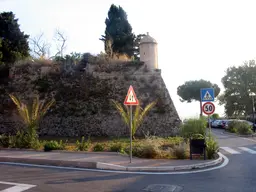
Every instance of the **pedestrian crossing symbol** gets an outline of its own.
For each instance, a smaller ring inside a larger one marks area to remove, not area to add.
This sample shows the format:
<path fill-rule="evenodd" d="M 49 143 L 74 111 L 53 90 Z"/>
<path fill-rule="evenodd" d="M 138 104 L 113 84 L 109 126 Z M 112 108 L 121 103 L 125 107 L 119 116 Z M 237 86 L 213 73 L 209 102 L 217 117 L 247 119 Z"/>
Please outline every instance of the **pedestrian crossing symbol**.
<path fill-rule="evenodd" d="M 204 96 L 203 99 L 204 100 L 212 100 L 212 97 L 208 91 L 207 91 Z"/>
<path fill-rule="evenodd" d="M 214 101 L 214 88 L 204 88 L 200 90 L 201 94 L 201 101 L 203 102 L 207 102 Z"/>

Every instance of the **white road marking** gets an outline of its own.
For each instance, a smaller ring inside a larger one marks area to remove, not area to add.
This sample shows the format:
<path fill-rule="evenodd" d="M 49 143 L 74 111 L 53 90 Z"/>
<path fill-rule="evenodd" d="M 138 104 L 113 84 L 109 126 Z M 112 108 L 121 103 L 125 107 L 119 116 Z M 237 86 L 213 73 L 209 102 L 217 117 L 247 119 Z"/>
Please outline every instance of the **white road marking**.
<path fill-rule="evenodd" d="M 242 139 L 254 142 L 256 142 L 256 140 L 245 137 L 235 135 L 224 132 L 221 133 L 224 134 L 232 136 L 239 138 L 243 138 Z"/>
<path fill-rule="evenodd" d="M 256 151 L 253 150 L 245 147 L 237 147 L 240 149 L 252 154 L 256 154 Z"/>
<path fill-rule="evenodd" d="M 0 162 L 0 164 L 5 165 L 12 165 L 23 166 L 32 167 L 45 168 L 58 169 L 65 170 L 84 171 L 98 172 L 109 173 L 115 173 L 130 174 L 149 175 L 176 175 L 185 174 L 198 173 L 210 171 L 223 168 L 224 167 L 229 163 L 229 159 L 226 156 L 219 152 L 218 154 L 224 159 L 223 163 L 218 166 L 210 168 L 203 169 L 197 170 L 186 171 L 176 172 L 135 172 L 123 171 L 105 170 L 94 169 L 78 168 L 69 167 L 53 166 L 44 165 L 26 164 L 22 163 L 4 162 Z"/>
<path fill-rule="evenodd" d="M 248 140 L 254 142 L 256 142 L 256 140 L 247 138 L 242 137 L 243 139 Z"/>
<path fill-rule="evenodd" d="M 0 184 L 9 185 L 15 185 L 13 186 L 8 188 L 0 191 L 1 192 L 22 192 L 34 187 L 36 187 L 36 185 L 23 184 L 19 183 L 6 182 L 0 181 Z"/>
<path fill-rule="evenodd" d="M 219 147 L 222 149 L 231 154 L 242 154 L 240 152 L 236 151 L 229 147 Z"/>

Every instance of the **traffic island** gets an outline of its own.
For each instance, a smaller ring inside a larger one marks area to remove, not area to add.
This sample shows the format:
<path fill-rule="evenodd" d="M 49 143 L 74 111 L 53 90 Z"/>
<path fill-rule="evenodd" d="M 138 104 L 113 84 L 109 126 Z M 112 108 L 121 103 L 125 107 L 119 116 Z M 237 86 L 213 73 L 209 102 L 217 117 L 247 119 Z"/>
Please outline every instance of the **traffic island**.
<path fill-rule="evenodd" d="M 129 163 L 129 158 L 117 154 L 91 153 L 75 153 L 49 152 L 21 151 L 11 151 L 5 150 L 0 152 L 0 162 L 3 164 L 16 164 L 25 165 L 23 164 L 37 165 L 56 166 L 63 167 L 95 169 L 106 170 L 120 171 L 135 172 L 161 172 L 186 171 L 198 169 L 203 169 L 220 165 L 223 161 L 222 155 L 218 153 L 217 159 L 211 160 L 177 160 L 155 159 L 147 159 L 133 158 L 132 163 Z"/>

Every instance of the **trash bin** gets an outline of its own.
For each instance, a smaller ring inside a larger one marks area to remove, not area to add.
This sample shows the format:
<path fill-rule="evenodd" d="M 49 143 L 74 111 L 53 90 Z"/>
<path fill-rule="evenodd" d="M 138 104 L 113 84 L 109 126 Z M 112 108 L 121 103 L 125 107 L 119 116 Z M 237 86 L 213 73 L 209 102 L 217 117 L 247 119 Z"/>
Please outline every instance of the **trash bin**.
<path fill-rule="evenodd" d="M 205 139 L 190 139 L 190 158 L 192 161 L 192 156 L 195 155 L 204 155 L 204 161 L 206 158 L 206 153 L 205 151 L 206 147 L 206 143 Z"/>

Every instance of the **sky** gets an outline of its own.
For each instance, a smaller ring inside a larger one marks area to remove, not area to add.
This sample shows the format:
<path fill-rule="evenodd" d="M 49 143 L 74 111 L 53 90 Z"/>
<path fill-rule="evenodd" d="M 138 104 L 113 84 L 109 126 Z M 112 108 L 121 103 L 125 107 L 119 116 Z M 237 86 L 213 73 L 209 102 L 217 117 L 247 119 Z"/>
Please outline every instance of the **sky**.
<path fill-rule="evenodd" d="M 131 0 L 71 0 L 0 0 L 0 11 L 13 11 L 16 16 L 19 20 L 21 30 L 33 37 L 38 35 L 43 32 L 46 41 L 52 42 L 54 33 L 57 28 L 64 32 L 68 39 L 66 53 L 75 52 L 89 52 L 96 54 L 104 50 L 103 42 L 98 39 L 104 34 L 105 26 L 104 22 L 111 4 L 120 5 L 127 12 L 129 21 L 133 28 L 133 32 L 137 34 L 149 32 L 150 35 L 158 41 L 159 68 L 162 70 L 162 76 L 176 108 L 181 118 L 182 119 L 199 115 L 200 106 L 198 102 L 186 103 L 180 102 L 177 92 L 177 87 L 186 81 L 203 79 L 208 80 L 219 85 L 222 93 L 224 89 L 220 79 L 225 75 L 225 71 L 228 67 L 240 65 L 245 61 L 256 59 L 256 13 L 255 8 L 256 4 L 256 0 L 216 0 L 212 1 L 208 0 L 171 0 L 167 1 Z M 224 107 L 219 105 L 215 100 L 216 112 L 220 114 L 224 114 Z M 56 44 L 52 43 L 52 52 L 55 51 L 54 45 Z"/>

